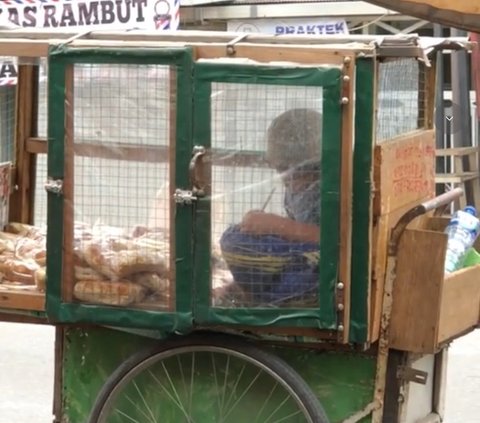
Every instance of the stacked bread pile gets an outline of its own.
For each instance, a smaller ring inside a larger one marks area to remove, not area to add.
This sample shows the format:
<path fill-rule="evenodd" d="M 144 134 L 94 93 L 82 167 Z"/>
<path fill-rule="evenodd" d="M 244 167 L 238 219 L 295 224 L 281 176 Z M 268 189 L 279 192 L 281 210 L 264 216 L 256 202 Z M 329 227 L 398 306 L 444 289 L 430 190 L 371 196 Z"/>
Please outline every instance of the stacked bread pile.
<path fill-rule="evenodd" d="M 10 223 L 6 227 L 4 232 L 0 232 L 0 281 L 1 285 L 7 288 L 36 288 L 41 291 L 45 290 L 46 242 L 45 233 L 38 228 L 29 225 L 18 223 Z"/>
<path fill-rule="evenodd" d="M 75 277 L 74 296 L 79 300 L 84 302 L 123 306 L 133 304 L 165 306 L 169 304 L 170 291 L 169 262 L 169 243 L 162 232 L 146 232 L 140 236 L 133 237 L 124 235 L 118 229 L 105 227 L 101 231 L 95 230 L 91 231 L 77 225 L 75 233 L 75 254 L 74 273 Z"/>

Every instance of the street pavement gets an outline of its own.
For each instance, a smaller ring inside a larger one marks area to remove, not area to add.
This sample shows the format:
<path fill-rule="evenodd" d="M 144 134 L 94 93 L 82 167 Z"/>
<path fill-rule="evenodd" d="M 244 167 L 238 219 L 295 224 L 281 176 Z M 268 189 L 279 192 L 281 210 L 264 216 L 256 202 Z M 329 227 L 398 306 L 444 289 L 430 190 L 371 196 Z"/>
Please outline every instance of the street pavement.
<path fill-rule="evenodd" d="M 54 331 L 52 327 L 35 325 L 0 323 L 0 423 L 52 423 L 51 413 L 53 392 L 53 361 Z M 475 332 L 454 342 L 450 348 L 447 387 L 446 416 L 444 423 L 480 423 L 480 329 Z"/>

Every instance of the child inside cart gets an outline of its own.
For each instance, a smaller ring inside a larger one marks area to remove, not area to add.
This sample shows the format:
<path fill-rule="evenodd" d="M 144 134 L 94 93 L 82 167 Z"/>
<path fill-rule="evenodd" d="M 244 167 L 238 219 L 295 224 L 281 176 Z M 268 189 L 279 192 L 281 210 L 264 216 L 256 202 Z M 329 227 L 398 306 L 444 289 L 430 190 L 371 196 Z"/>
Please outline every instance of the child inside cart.
<path fill-rule="evenodd" d="M 291 109 L 274 118 L 267 131 L 267 144 L 266 161 L 280 174 L 284 187 L 284 207 L 286 216 L 255 210 L 248 212 L 239 224 L 229 227 L 222 236 L 220 242 L 222 253 L 235 282 L 249 297 L 252 306 L 288 306 L 293 303 L 302 305 L 316 303 L 318 284 L 320 197 L 320 172 L 322 117 L 320 113 L 309 109 Z"/>

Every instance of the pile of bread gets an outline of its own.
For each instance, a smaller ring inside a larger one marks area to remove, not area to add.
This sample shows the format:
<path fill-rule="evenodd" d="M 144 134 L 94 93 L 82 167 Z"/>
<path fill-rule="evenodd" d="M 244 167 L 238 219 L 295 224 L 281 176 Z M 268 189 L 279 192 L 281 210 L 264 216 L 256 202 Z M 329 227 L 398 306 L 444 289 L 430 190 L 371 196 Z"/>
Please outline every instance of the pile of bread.
<path fill-rule="evenodd" d="M 19 223 L 10 223 L 6 227 L 4 232 L 0 232 L 0 284 L 8 288 L 31 287 L 36 288 L 40 291 L 45 290 L 46 260 L 46 238 L 45 233 L 38 228 L 32 226 Z"/>
<path fill-rule="evenodd" d="M 75 225 L 74 262 L 73 276 L 75 280 L 74 295 L 77 299 L 84 302 L 123 306 L 131 304 L 150 306 L 159 306 L 168 307 L 170 300 L 169 247 L 168 239 L 162 231 L 146 231 L 142 234 L 137 236 L 125 235 L 121 230 L 110 227 L 95 228 L 95 231 L 79 224 Z"/>
<path fill-rule="evenodd" d="M 74 224 L 73 265 L 65 274 L 64 284 L 72 283 L 67 279 L 73 279 L 73 296 L 79 301 L 91 303 L 123 306 L 133 304 L 149 306 L 168 307 L 170 302 L 169 248 L 168 241 L 163 232 L 145 231 L 137 236 L 125 235 L 124 231 L 117 228 L 103 226 L 90 227 L 83 224 Z M 35 226 L 11 222 L 0 235 L 0 285 L 9 289 L 22 288 L 35 288 L 40 291 L 45 291 L 46 269 L 46 233 Z"/>

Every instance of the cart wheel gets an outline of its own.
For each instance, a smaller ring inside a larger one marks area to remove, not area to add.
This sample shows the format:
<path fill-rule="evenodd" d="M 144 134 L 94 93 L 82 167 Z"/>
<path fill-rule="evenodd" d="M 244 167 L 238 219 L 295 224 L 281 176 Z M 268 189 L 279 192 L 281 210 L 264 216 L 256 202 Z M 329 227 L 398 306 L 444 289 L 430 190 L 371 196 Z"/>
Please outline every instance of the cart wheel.
<path fill-rule="evenodd" d="M 121 364 L 109 378 L 99 393 L 89 419 L 89 423 L 204 423 L 272 423 L 276 422 L 293 423 L 329 423 L 323 409 L 316 397 L 301 377 L 281 359 L 248 343 L 233 339 L 205 334 L 201 336 L 185 337 L 163 343 L 147 350 L 138 352 Z"/>

